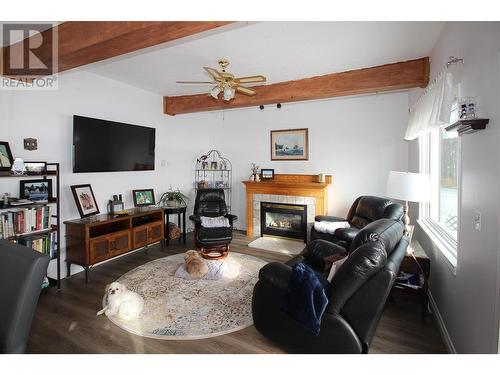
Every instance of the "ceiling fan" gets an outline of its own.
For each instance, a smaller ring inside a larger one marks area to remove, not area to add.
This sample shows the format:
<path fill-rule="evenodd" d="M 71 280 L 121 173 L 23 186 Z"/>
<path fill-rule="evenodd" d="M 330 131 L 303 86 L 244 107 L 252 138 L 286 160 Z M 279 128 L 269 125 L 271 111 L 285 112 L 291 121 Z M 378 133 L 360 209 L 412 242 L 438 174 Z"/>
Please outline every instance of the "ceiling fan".
<path fill-rule="evenodd" d="M 236 91 L 249 96 L 256 95 L 256 91 L 250 88 L 244 86 L 241 84 L 266 83 L 266 77 L 262 75 L 249 76 L 245 77 L 236 77 L 232 74 L 226 71 L 227 66 L 229 65 L 229 60 L 222 58 L 218 62 L 221 68 L 220 72 L 214 68 L 204 67 L 203 68 L 211 77 L 214 80 L 210 82 L 204 81 L 178 81 L 175 83 L 186 84 L 206 84 L 215 85 L 209 90 L 210 95 L 216 99 L 218 99 L 221 92 L 223 95 L 223 100 L 228 101 L 234 99 Z"/>

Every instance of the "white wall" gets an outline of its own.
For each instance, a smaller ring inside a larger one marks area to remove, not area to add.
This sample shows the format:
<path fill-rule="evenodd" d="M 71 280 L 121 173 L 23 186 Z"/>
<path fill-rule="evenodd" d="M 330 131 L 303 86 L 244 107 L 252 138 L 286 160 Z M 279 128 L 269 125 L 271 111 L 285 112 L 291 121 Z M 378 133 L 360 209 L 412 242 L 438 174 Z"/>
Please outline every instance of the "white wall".
<path fill-rule="evenodd" d="M 283 104 L 281 110 L 271 105 L 267 106 L 261 111 L 258 107 L 246 109 L 229 111 L 217 114 L 218 119 L 211 129 L 211 146 L 220 150 L 230 159 L 233 165 L 233 213 L 239 216 L 238 225 L 241 229 L 246 228 L 246 198 L 244 186 L 241 181 L 247 180 L 251 173 L 250 168 L 252 161 L 262 168 L 274 168 L 276 173 L 295 173 L 314 174 L 322 172 L 333 175 L 333 183 L 329 190 L 329 214 L 345 216 L 354 199 L 360 195 L 384 195 L 387 176 L 390 169 L 407 171 L 407 144 L 403 140 L 405 126 L 407 119 L 407 92 L 362 96 L 310 102 Z M 270 129 L 308 128 L 310 149 L 308 161 L 271 161 L 270 148 Z"/>
<path fill-rule="evenodd" d="M 485 130 L 461 137 L 461 190 L 458 256 L 456 272 L 454 277 L 444 258 L 425 233 L 418 227 L 415 235 L 431 258 L 431 270 L 430 289 L 447 332 L 456 351 L 460 353 L 496 353 L 498 349 L 499 316 L 498 312 L 499 218 L 499 173 L 500 169 L 499 136 L 500 108 L 499 104 L 500 86 L 499 62 L 500 42 L 500 23 L 449 22 L 446 26 L 431 55 L 431 78 L 443 69 L 448 57 L 452 55 L 464 59 L 462 85 L 462 96 L 477 96 L 479 100 L 481 117 L 490 117 L 490 122 Z M 418 141 L 413 141 L 410 147 L 409 165 L 415 172 L 418 168 Z M 473 229 L 473 216 L 476 209 L 482 213 L 482 229 L 479 233 Z M 414 92 L 409 98 L 416 98 Z"/>
<path fill-rule="evenodd" d="M 133 206 L 131 189 L 154 187 L 157 198 L 170 187 L 187 190 L 191 187 L 193 175 L 192 168 L 196 155 L 206 151 L 209 146 L 209 128 L 205 125 L 204 114 L 195 115 L 190 118 L 184 117 L 173 118 L 163 115 L 161 96 L 89 73 L 77 71 L 60 75 L 59 89 L 55 91 L 21 92 L 9 91 L 0 91 L 0 140 L 8 141 L 15 157 L 21 157 L 25 160 L 45 160 L 61 163 L 61 199 L 62 221 L 80 217 L 71 192 L 70 185 L 91 183 L 100 211 L 107 212 L 107 201 L 115 194 L 122 194 L 127 207 Z M 72 173 L 72 118 L 73 114 L 106 119 L 156 128 L 156 162 L 155 171 L 99 173 Z M 15 196 L 19 195 L 19 179 L 4 179 L 0 179 L 0 193 L 9 192 Z M 38 139 L 38 151 L 28 151 L 23 149 L 23 141 L 24 137 L 33 137 Z M 166 166 L 161 168 L 161 160 L 166 160 Z M 63 249 L 62 256 L 63 271 L 65 255 Z M 75 266 L 74 273 L 82 269 Z M 53 261 L 50 270 L 54 271 Z M 63 237 L 62 246 L 66 243 Z"/>

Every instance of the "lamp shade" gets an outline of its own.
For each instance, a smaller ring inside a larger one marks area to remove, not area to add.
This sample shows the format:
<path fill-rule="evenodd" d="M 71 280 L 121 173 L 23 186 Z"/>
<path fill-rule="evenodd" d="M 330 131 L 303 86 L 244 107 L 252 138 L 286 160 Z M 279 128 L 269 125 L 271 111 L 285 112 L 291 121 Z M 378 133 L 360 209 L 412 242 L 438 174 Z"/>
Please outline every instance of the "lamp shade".
<path fill-rule="evenodd" d="M 390 171 L 387 183 L 387 188 L 386 193 L 388 197 L 404 201 L 419 202 L 428 202 L 430 199 L 430 177 L 428 174 L 404 172 Z"/>

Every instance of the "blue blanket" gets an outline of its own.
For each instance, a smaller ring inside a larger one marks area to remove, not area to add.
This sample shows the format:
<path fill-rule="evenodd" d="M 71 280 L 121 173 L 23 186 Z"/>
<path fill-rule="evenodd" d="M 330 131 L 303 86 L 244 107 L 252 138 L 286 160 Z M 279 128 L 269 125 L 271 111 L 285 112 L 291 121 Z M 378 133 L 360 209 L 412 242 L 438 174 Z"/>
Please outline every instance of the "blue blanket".
<path fill-rule="evenodd" d="M 283 311 L 295 320 L 300 325 L 310 330 L 315 336 L 319 335 L 320 329 L 321 319 L 328 303 L 328 299 L 325 292 L 327 281 L 308 266 L 302 263 L 297 263 L 292 268 L 292 274 L 289 283 L 284 302 Z"/>

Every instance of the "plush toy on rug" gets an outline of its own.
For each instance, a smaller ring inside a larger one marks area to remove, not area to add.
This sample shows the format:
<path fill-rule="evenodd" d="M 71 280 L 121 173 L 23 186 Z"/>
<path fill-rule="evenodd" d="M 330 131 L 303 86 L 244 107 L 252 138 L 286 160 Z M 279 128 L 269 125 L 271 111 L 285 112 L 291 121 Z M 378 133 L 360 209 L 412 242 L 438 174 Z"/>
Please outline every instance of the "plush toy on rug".
<path fill-rule="evenodd" d="M 193 250 L 188 250 L 186 253 L 184 258 L 185 262 L 184 267 L 187 273 L 193 278 L 201 278 L 207 274 L 208 268 L 206 264 L 197 251 Z"/>
<path fill-rule="evenodd" d="M 104 313 L 107 317 L 116 316 L 125 320 L 133 320 L 138 318 L 142 311 L 144 306 L 143 298 L 135 292 L 128 290 L 126 286 L 118 282 L 114 282 L 106 286 L 105 293 L 102 302 L 103 309 L 99 311 L 96 315 L 100 315 Z"/>
<path fill-rule="evenodd" d="M 198 251 L 194 250 L 188 250 L 185 255 L 185 262 L 179 266 L 174 275 L 176 277 L 188 280 L 198 279 L 209 280 L 219 280 L 227 278 L 233 278 L 239 273 L 239 269 L 238 265 L 231 264 L 231 268 L 226 260 L 213 260 L 205 261 L 200 255 Z"/>

